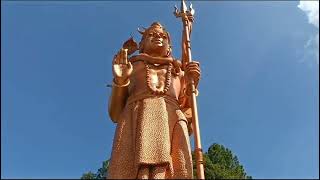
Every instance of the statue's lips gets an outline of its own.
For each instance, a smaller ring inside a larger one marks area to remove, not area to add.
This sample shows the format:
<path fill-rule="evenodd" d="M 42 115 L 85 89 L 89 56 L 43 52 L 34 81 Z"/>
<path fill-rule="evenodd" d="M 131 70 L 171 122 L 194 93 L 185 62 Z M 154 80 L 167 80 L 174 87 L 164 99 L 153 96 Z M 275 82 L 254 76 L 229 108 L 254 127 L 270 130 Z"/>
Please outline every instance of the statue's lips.
<path fill-rule="evenodd" d="M 153 40 L 152 42 L 157 45 L 162 45 L 163 44 L 161 40 Z"/>

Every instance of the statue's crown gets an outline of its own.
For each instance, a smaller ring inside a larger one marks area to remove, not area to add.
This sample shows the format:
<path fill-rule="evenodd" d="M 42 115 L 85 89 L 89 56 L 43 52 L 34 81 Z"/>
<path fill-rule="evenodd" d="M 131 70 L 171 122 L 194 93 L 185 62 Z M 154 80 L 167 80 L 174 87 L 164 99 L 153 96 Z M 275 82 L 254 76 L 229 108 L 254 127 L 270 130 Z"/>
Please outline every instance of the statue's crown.
<path fill-rule="evenodd" d="M 162 29 L 166 29 L 158 22 L 153 22 L 149 28 L 147 29 L 150 29 L 158 27 Z"/>
<path fill-rule="evenodd" d="M 142 31 L 139 27 L 138 30 L 138 31 L 141 35 L 145 35 L 145 31 L 146 32 L 155 28 L 159 28 L 164 30 L 165 31 L 167 30 L 163 27 L 165 26 L 163 26 L 158 22 L 154 22 L 149 26 L 151 27 L 147 28 L 142 27 Z"/>

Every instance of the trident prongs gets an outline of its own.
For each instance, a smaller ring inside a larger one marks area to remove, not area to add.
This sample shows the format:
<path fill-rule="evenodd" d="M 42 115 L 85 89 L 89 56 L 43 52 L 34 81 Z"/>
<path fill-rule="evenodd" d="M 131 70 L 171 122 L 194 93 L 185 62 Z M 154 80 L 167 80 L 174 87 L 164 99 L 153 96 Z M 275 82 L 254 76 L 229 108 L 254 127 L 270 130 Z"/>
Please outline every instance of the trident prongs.
<path fill-rule="evenodd" d="M 195 14 L 195 11 L 192 6 L 192 3 L 190 3 L 189 10 L 190 14 L 193 15 Z"/>
<path fill-rule="evenodd" d="M 178 15 L 180 14 L 177 6 L 175 4 L 174 9 L 174 14 L 177 18 L 181 16 Z"/>
<path fill-rule="evenodd" d="M 177 18 L 180 17 L 184 17 L 186 15 L 188 17 L 193 17 L 193 16 L 195 13 L 195 11 L 192 6 L 192 3 L 190 3 L 189 9 L 188 9 L 184 0 L 182 0 L 181 3 L 180 11 L 179 11 L 177 6 L 175 4 L 174 9 L 174 14 Z"/>
<path fill-rule="evenodd" d="M 187 11 L 187 7 L 185 1 L 186 0 L 182 0 L 181 2 L 181 6 L 180 9 L 181 7 L 181 12 L 186 12 Z"/>

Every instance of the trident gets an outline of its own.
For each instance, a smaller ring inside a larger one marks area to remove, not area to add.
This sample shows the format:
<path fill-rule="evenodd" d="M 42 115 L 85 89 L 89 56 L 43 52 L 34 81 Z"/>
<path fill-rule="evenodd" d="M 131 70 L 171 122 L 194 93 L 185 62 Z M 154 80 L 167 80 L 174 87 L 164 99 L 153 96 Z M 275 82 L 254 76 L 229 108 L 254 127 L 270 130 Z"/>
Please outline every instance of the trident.
<path fill-rule="evenodd" d="M 183 69 L 187 63 L 192 61 L 191 50 L 190 35 L 194 18 L 193 16 L 195 12 L 193 8 L 191 3 L 188 11 L 186 4 L 184 0 L 181 0 L 181 4 L 180 13 L 175 5 L 175 9 L 174 14 L 177 18 L 181 18 L 183 24 L 182 41 L 182 59 Z M 198 118 L 197 104 L 196 97 L 198 93 L 193 79 L 191 79 L 189 85 L 188 83 L 188 87 L 191 93 L 192 117 L 192 121 L 194 133 L 195 147 L 194 153 L 196 158 L 197 176 L 198 179 L 205 179 L 204 173 L 203 156 L 201 142 L 199 125 Z"/>

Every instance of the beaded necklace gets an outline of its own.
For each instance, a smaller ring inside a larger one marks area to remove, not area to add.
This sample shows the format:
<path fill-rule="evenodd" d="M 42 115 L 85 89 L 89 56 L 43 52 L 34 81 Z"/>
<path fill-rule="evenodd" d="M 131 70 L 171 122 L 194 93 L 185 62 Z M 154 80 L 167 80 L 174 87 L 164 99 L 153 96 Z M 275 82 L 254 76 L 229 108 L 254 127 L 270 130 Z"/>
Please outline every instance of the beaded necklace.
<path fill-rule="evenodd" d="M 171 71 L 173 66 L 170 62 L 167 68 L 165 84 L 165 88 L 164 86 L 163 90 L 160 90 L 156 88 L 153 88 L 151 84 L 150 69 L 150 67 L 148 63 L 144 62 L 146 70 L 146 80 L 148 88 L 153 94 L 160 95 L 165 94 L 169 89 L 171 82 Z"/>

